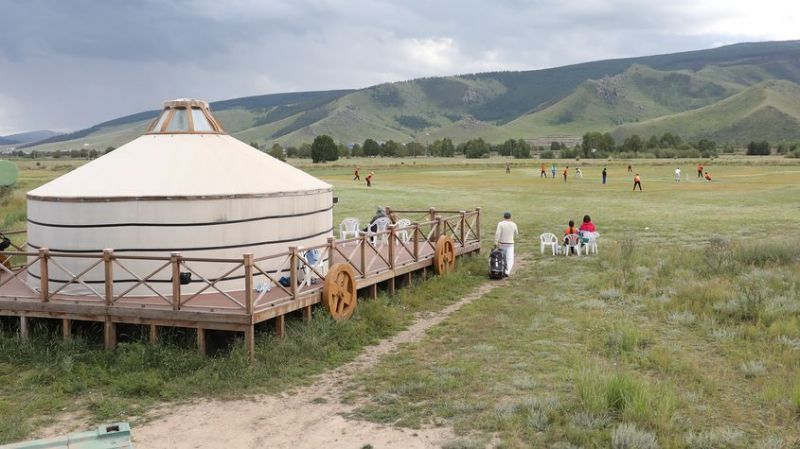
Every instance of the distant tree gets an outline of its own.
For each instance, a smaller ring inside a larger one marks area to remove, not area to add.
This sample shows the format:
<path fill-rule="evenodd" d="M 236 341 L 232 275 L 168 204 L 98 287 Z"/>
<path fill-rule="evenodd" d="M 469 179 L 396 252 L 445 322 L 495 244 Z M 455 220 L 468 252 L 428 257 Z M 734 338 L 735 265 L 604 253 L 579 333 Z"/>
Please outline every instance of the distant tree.
<path fill-rule="evenodd" d="M 406 146 L 407 151 L 409 156 L 415 157 L 425 155 L 425 146 L 418 142 L 409 142 Z"/>
<path fill-rule="evenodd" d="M 407 146 L 399 142 L 395 152 L 395 157 L 398 157 L 403 158 L 408 157 L 409 153 Z"/>
<path fill-rule="evenodd" d="M 455 148 L 451 139 L 445 137 L 442 141 L 441 152 L 441 156 L 446 157 L 454 157 L 455 153 Z"/>
<path fill-rule="evenodd" d="M 338 154 L 337 147 L 332 138 L 327 135 L 319 135 L 314 140 L 311 146 L 311 157 L 313 162 L 316 163 L 330 161 L 334 161 L 338 159 Z"/>
<path fill-rule="evenodd" d="M 478 138 L 467 141 L 464 145 L 463 151 L 466 158 L 474 159 L 481 158 L 489 154 L 490 148 L 488 144 L 481 138 Z"/>
<path fill-rule="evenodd" d="M 759 142 L 751 141 L 747 146 L 747 155 L 770 155 L 770 145 L 767 141 L 763 141 Z"/>
<path fill-rule="evenodd" d="M 337 154 L 338 158 L 346 158 L 350 157 L 350 152 L 348 148 L 343 143 L 339 143 L 337 146 Z"/>
<path fill-rule="evenodd" d="M 398 155 L 399 151 L 400 144 L 392 140 L 388 140 L 382 144 L 380 148 L 380 152 L 381 156 L 391 157 L 395 157 Z"/>
<path fill-rule="evenodd" d="M 96 159 L 99 155 L 98 151 L 95 149 L 93 149 L 89 151 L 89 155 L 88 155 L 90 159 Z M 33 153 L 32 151 L 32 157 L 33 155 L 34 151 Z"/>
<path fill-rule="evenodd" d="M 608 132 L 603 135 L 602 144 L 597 149 L 604 152 L 610 152 L 614 151 L 616 147 L 616 143 L 612 135 Z M 586 156 L 589 157 L 591 156 Z"/>
<path fill-rule="evenodd" d="M 644 145 L 642 141 L 641 137 L 636 134 L 627 137 L 624 141 L 622 145 L 622 150 L 627 152 L 631 152 L 638 153 L 644 149 Z"/>
<path fill-rule="evenodd" d="M 303 143 L 298 150 L 298 154 L 296 155 L 300 158 L 304 158 L 306 159 L 312 157 L 311 145 L 307 143 Z"/>
<path fill-rule="evenodd" d="M 660 147 L 658 136 L 652 135 L 651 136 L 646 143 L 645 146 L 648 149 L 656 149 Z"/>
<path fill-rule="evenodd" d="M 527 159 L 531 158 L 531 146 L 528 142 L 523 139 L 519 139 L 516 144 L 516 147 L 514 151 L 513 156 L 517 159 Z"/>
<path fill-rule="evenodd" d="M 293 158 L 298 157 L 298 150 L 295 146 L 291 146 L 287 148 L 286 149 L 286 157 L 289 158 Z"/>
<path fill-rule="evenodd" d="M 368 157 L 377 156 L 380 154 L 381 149 L 379 144 L 374 140 L 369 138 L 364 141 L 363 148 L 363 155 Z"/>
<path fill-rule="evenodd" d="M 504 156 L 512 156 L 516 151 L 518 141 L 513 139 L 508 139 L 502 144 L 498 147 L 497 151 L 499 155 Z"/>
<path fill-rule="evenodd" d="M 363 151 L 361 146 L 357 143 L 352 145 L 351 152 L 352 157 L 359 157 L 363 156 Z"/>
<path fill-rule="evenodd" d="M 603 144 L 603 135 L 598 132 L 588 132 L 583 135 L 581 145 L 581 149 L 584 157 L 589 158 L 591 154 L 591 150 L 600 148 Z M 552 149 L 552 143 L 551 146 Z"/>
<path fill-rule="evenodd" d="M 253 141 L 251 141 L 249 145 L 252 147 L 260 150 L 261 149 L 259 144 L 257 142 Z"/>
<path fill-rule="evenodd" d="M 559 151 L 563 148 L 567 148 L 565 147 L 567 146 L 557 141 L 552 141 L 550 145 L 550 151 L 554 153 L 558 152 Z"/>
<path fill-rule="evenodd" d="M 540 158 L 543 159 L 553 159 L 555 153 L 551 150 L 545 150 L 540 153 Z"/>
<path fill-rule="evenodd" d="M 695 148 L 697 148 L 701 153 L 702 157 L 709 157 L 717 155 L 716 146 L 717 148 L 716 142 L 704 138 L 699 141 L 695 144 Z"/>
<path fill-rule="evenodd" d="M 659 144 L 660 148 L 677 148 L 681 145 L 682 141 L 681 137 L 673 134 L 668 131 L 661 136 L 659 140 Z"/>
<path fill-rule="evenodd" d="M 105 149 L 104 154 L 107 154 L 115 150 L 115 147 L 111 146 L 109 146 Z"/>
<path fill-rule="evenodd" d="M 279 160 L 284 161 L 287 159 L 284 155 L 284 151 L 280 144 L 276 143 L 274 143 L 270 150 L 268 154 L 273 157 Z"/>

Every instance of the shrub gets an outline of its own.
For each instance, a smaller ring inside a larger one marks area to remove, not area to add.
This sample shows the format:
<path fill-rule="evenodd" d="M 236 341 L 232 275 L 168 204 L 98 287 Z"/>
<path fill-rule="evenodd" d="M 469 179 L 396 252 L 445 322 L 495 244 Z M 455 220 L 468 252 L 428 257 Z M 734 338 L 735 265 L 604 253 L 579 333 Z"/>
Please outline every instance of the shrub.
<path fill-rule="evenodd" d="M 652 433 L 638 430 L 635 425 L 625 423 L 620 425 L 612 432 L 612 449 L 656 449 L 659 447 L 656 439 Z"/>
<path fill-rule="evenodd" d="M 744 442 L 744 433 L 738 430 L 727 428 L 710 430 L 697 433 L 691 432 L 687 434 L 685 440 L 689 449 L 735 449 L 743 446 Z"/>
<path fill-rule="evenodd" d="M 643 348 L 648 344 L 648 340 L 640 334 L 636 328 L 626 325 L 619 325 L 609 333 L 606 340 L 606 348 L 613 354 L 620 354 L 630 352 L 634 350 Z"/>
<path fill-rule="evenodd" d="M 753 378 L 758 377 L 764 374 L 766 370 L 765 366 L 762 362 L 758 361 L 748 361 L 741 364 L 740 369 L 743 373 L 746 378 Z"/>
<path fill-rule="evenodd" d="M 614 373 L 605 375 L 594 370 L 583 370 L 579 375 L 575 383 L 580 410 L 597 417 L 613 417 L 637 422 L 642 425 L 656 427 L 668 420 L 673 406 L 672 396 L 661 394 L 657 400 L 648 385 L 626 373 Z"/>

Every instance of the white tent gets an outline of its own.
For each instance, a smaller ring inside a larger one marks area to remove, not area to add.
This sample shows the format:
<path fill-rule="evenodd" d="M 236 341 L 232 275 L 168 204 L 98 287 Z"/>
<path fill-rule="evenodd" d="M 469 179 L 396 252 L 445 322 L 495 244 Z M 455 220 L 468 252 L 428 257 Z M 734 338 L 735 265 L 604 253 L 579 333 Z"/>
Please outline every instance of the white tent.
<path fill-rule="evenodd" d="M 47 246 L 52 252 L 97 253 L 110 247 L 119 255 L 167 255 L 178 251 L 185 257 L 241 258 L 244 253 L 253 253 L 256 257 L 283 252 L 290 246 L 310 246 L 325 242 L 332 233 L 332 186 L 272 157 L 226 134 L 210 113 L 207 103 L 195 100 L 178 100 L 165 103 L 164 110 L 145 135 L 28 193 L 28 240 L 33 250 Z M 216 264 L 198 264 L 202 277 L 215 278 L 233 267 Z M 57 261 L 75 275 L 88 265 L 88 260 L 63 258 Z M 152 262 L 125 261 L 142 278 L 159 265 Z M 70 280 L 70 275 L 57 267 L 50 267 L 51 291 L 63 285 L 56 280 Z M 118 269 L 115 273 L 115 290 L 124 291 L 134 278 Z M 155 277 L 159 291 L 171 292 L 169 269 Z M 98 291 L 102 291 L 103 270 L 101 265 L 86 277 L 89 285 L 98 284 Z M 221 282 L 222 289 L 240 290 L 244 284 L 240 279 Z M 88 290 L 76 283 L 64 291 L 75 294 L 87 294 Z M 193 284 L 183 286 L 186 292 L 196 291 L 204 286 L 195 276 Z M 30 270 L 31 284 L 38 284 L 38 267 L 35 263 Z M 140 287 L 133 293 L 148 294 L 149 290 Z"/>

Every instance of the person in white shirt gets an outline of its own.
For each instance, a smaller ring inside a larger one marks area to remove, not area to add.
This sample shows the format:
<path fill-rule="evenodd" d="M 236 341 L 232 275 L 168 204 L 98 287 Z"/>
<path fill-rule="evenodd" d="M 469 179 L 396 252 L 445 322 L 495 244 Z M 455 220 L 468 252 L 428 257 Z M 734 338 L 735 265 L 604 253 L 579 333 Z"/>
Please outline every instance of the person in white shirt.
<path fill-rule="evenodd" d="M 512 269 L 514 261 L 514 237 L 519 235 L 517 226 L 511 219 L 511 212 L 504 212 L 504 220 L 498 223 L 495 238 L 495 245 L 503 250 L 505 255 L 506 267 L 505 275 L 509 276 Z"/>
<path fill-rule="evenodd" d="M 676 183 L 680 183 L 681 179 L 681 172 L 680 168 L 676 168 L 674 172 L 674 176 L 675 180 Z"/>

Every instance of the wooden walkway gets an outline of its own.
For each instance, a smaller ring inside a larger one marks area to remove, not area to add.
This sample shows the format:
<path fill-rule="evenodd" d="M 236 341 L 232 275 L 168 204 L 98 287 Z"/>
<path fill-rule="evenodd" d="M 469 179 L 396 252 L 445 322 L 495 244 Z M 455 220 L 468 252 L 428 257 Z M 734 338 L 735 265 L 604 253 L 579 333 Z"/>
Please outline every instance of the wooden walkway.
<path fill-rule="evenodd" d="M 274 319 L 276 334 L 284 336 L 284 315 L 302 309 L 304 319 L 310 320 L 312 306 L 323 301 L 327 273 L 332 268 L 342 264 L 354 275 L 355 293 L 366 288 L 371 298 L 376 296 L 378 283 L 385 282 L 389 293 L 393 295 L 397 279 L 409 281 L 413 272 L 441 271 L 441 259 L 449 256 L 453 263 L 457 257 L 480 250 L 480 209 L 469 211 L 430 211 L 391 211 L 397 218 L 422 214 L 424 220 L 401 228 L 390 225 L 386 231 L 344 240 L 329 238 L 326 244 L 303 248 L 291 247 L 284 253 L 257 258 L 245 253 L 241 259 L 185 258 L 175 252 L 168 257 L 121 256 L 108 249 L 101 254 L 81 255 L 48 252 L 45 247 L 38 252 L 24 252 L 24 244 L 15 246 L 16 251 L 5 252 L 0 255 L 27 262 L 15 267 L 0 266 L 0 315 L 20 317 L 20 336 L 27 338 L 30 318 L 61 319 L 64 338 L 70 338 L 72 320 L 105 322 L 105 346 L 112 349 L 116 344 L 116 323 L 150 325 L 150 340 L 157 341 L 157 326 L 189 327 L 197 329 L 198 350 L 205 353 L 205 329 L 244 332 L 246 345 L 252 357 L 254 349 L 254 324 Z M 215 279 L 207 279 L 198 274 L 198 265 L 221 264 L 226 274 Z M 86 271 L 73 273 L 63 267 L 63 260 L 72 258 L 85 259 Z M 135 274 L 130 268 L 131 260 L 150 262 L 159 269 Z M 191 294 L 180 282 L 180 272 L 191 271 L 200 286 L 193 286 Z M 105 277 L 99 286 L 88 285 L 87 273 L 102 266 Z M 71 280 L 61 282 L 56 290 L 52 291 L 55 281 L 48 279 L 48 271 L 68 272 Z M 136 278 L 124 285 L 114 284 L 114 270 Z M 90 294 L 65 294 L 61 291 L 70 286 L 82 288 Z M 452 254 L 442 256 L 440 245 L 445 240 L 450 241 Z M 31 278 L 28 269 L 38 263 L 40 278 Z M 219 288 L 222 282 L 236 282 L 239 288 Z M 286 287 L 279 282 L 281 277 L 298 280 Z M 171 287 L 165 290 L 164 281 L 156 285 L 155 280 L 166 276 Z M 316 262 L 310 263 L 309 251 L 314 251 Z"/>

